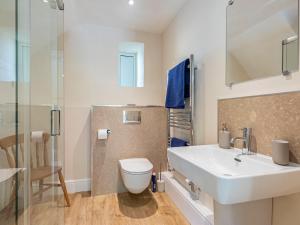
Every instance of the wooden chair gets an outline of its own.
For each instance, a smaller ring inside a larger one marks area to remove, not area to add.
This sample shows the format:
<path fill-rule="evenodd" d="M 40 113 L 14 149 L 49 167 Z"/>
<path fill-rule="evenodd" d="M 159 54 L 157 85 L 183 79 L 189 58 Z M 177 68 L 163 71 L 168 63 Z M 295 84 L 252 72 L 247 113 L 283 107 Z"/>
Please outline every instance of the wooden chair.
<path fill-rule="evenodd" d="M 35 149 L 31 149 L 31 155 L 30 159 L 31 169 L 30 173 L 31 189 L 32 196 L 39 195 L 41 199 L 44 192 L 54 186 L 61 186 L 63 191 L 66 202 L 68 207 L 70 207 L 70 202 L 64 179 L 62 172 L 62 167 L 58 166 L 50 166 L 48 158 L 48 150 L 47 145 L 50 138 L 49 134 L 44 133 L 42 143 L 36 143 L 31 142 L 31 144 Z M 24 135 L 18 135 L 18 141 L 15 135 L 0 139 L 0 148 L 4 150 L 10 167 L 15 169 L 17 164 L 16 159 L 16 142 L 17 140 L 19 145 L 20 155 L 18 161 L 19 163 L 21 160 L 24 165 Z M 44 183 L 45 179 L 57 173 L 60 183 L 61 184 Z M 39 182 L 39 191 L 34 194 L 32 187 L 33 182 Z M 15 190 L 16 186 L 12 188 Z M 35 154 L 32 153 L 35 152 Z"/>

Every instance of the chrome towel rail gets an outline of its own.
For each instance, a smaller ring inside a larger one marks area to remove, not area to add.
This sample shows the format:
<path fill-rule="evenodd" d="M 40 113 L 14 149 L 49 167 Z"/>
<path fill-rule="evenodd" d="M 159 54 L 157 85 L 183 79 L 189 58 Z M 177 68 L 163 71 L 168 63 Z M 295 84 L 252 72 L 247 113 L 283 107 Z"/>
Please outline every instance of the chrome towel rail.
<path fill-rule="evenodd" d="M 195 73 L 197 68 L 195 67 L 194 62 L 194 57 L 192 54 L 190 57 L 190 66 L 189 64 L 190 72 L 190 98 L 186 100 L 187 105 L 190 105 L 185 109 L 181 109 L 183 110 L 177 109 L 168 109 L 168 133 L 169 147 L 172 138 L 171 133 L 172 133 L 171 129 L 177 129 L 187 131 L 189 131 L 189 140 L 188 145 L 193 145 L 194 143 L 194 125 L 193 127 L 194 119 L 194 111 L 195 85 Z"/>

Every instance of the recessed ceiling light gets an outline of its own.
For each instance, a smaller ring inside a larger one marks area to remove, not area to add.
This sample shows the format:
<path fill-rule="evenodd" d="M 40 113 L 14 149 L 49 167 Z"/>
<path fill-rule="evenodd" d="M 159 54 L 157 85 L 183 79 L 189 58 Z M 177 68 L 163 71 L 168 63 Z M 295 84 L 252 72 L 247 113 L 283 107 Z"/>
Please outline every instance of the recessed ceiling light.
<path fill-rule="evenodd" d="M 129 0 L 128 3 L 130 5 L 134 5 L 135 1 L 134 3 L 134 0 Z"/>
<path fill-rule="evenodd" d="M 48 0 L 43 0 L 44 3 L 48 3 Z"/>

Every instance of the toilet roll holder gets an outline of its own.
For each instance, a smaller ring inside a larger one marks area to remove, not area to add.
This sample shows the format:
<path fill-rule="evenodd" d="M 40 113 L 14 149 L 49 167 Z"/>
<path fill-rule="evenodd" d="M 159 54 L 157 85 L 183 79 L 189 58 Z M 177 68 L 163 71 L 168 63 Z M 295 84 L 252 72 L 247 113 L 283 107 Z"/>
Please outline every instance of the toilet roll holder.
<path fill-rule="evenodd" d="M 99 129 L 97 135 L 97 139 L 100 140 L 107 139 L 107 138 L 112 132 L 110 129 Z M 104 138 L 105 137 L 100 137 L 99 135 L 99 131 L 102 130 L 106 130 L 106 132 L 107 136 Z"/>
<path fill-rule="evenodd" d="M 110 129 L 106 129 L 107 131 L 106 132 L 108 135 L 113 133 L 112 132 Z"/>

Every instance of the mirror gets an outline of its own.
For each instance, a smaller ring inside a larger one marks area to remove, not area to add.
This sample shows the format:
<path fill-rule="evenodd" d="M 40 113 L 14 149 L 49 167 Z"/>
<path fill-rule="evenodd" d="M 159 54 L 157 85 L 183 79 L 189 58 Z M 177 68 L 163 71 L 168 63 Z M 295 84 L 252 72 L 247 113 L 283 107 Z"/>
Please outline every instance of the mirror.
<path fill-rule="evenodd" d="M 119 49 L 119 83 L 121 87 L 128 87 L 133 88 L 144 87 L 144 45 L 143 43 L 135 42 L 124 42 L 120 44 Z"/>
<path fill-rule="evenodd" d="M 298 70 L 299 64 L 299 58 L 298 35 L 299 31 L 298 0 L 230 0 L 227 9 L 227 34 L 226 85 L 230 86 L 236 83 L 278 75 L 287 75 Z"/>

